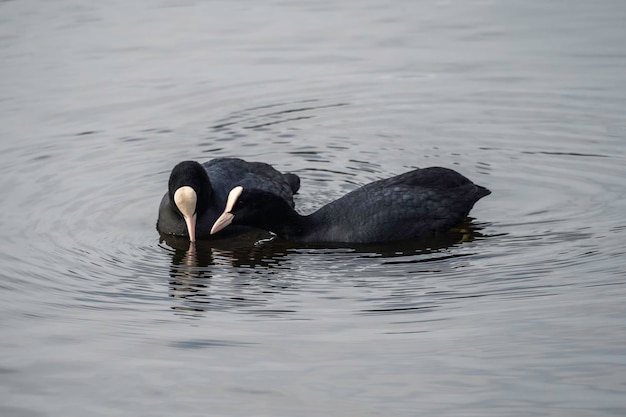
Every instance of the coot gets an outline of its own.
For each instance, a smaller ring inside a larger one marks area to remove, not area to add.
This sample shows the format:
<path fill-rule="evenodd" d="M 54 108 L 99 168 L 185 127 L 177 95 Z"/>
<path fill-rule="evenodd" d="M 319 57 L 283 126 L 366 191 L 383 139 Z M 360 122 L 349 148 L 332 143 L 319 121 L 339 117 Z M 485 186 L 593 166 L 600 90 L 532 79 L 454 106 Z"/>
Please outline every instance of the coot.
<path fill-rule="evenodd" d="M 299 190 L 300 180 L 297 175 L 289 173 L 282 174 L 267 163 L 249 162 L 235 158 L 217 158 L 203 164 L 193 161 L 182 161 L 174 167 L 169 178 L 168 191 L 161 200 L 156 229 L 163 234 L 189 237 L 192 242 L 198 239 L 205 239 L 209 237 L 211 227 L 223 210 L 230 190 L 237 185 L 266 192 L 276 198 L 290 208 L 294 207 L 293 194 Z"/>
<path fill-rule="evenodd" d="M 447 231 L 463 220 L 478 200 L 490 194 L 489 190 L 472 182 L 454 170 L 438 167 L 431 167 L 411 171 L 394 177 L 373 182 L 359 188 L 305 216 L 299 214 L 285 200 L 265 191 L 246 187 L 240 184 L 230 192 L 225 210 L 212 227 L 211 233 L 216 233 L 230 224 L 253 226 L 270 231 L 287 240 L 306 243 L 376 243 L 411 240 L 430 237 L 438 233 Z"/>

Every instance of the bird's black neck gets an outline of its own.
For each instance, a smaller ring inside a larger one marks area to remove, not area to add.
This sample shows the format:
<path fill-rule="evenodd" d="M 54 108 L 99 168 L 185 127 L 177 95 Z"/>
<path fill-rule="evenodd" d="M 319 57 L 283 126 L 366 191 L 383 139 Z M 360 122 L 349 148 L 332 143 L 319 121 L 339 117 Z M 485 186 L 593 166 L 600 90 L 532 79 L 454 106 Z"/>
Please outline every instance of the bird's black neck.
<path fill-rule="evenodd" d="M 301 215 L 285 203 L 281 205 L 281 210 L 274 211 L 262 220 L 263 228 L 272 232 L 284 239 L 296 242 L 321 241 L 326 241 L 334 223 L 332 217 L 328 216 L 325 207 L 315 212 L 308 215 Z"/>
<path fill-rule="evenodd" d="M 282 210 L 278 210 L 267 215 L 263 221 L 263 228 L 272 232 L 284 239 L 296 241 L 300 241 L 310 228 L 311 226 L 309 216 L 305 216 L 301 215 L 285 203 L 286 204 L 282 204 Z"/>

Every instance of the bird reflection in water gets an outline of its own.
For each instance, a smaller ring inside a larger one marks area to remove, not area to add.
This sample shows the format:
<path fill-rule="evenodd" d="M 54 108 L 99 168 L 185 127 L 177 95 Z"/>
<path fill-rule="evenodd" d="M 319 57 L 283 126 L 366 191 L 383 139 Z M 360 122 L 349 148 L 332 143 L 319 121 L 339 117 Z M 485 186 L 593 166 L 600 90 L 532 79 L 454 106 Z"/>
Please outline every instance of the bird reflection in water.
<path fill-rule="evenodd" d="M 198 312 L 210 310 L 221 310 L 236 307 L 262 306 L 269 295 L 276 292 L 286 285 L 282 280 L 268 279 L 251 280 L 251 273 L 259 279 L 258 270 L 266 270 L 279 267 L 293 249 L 284 242 L 275 242 L 266 231 L 254 231 L 226 239 L 206 240 L 190 243 L 188 239 L 161 234 L 161 241 L 171 248 L 172 259 L 169 276 L 170 296 L 181 301 L 171 308 L 191 312 Z"/>
<path fill-rule="evenodd" d="M 209 310 L 223 310 L 231 308 L 260 307 L 268 303 L 268 297 L 300 284 L 288 272 L 292 263 L 300 256 L 306 257 L 313 253 L 320 254 L 348 256 L 359 258 L 382 258 L 384 263 L 419 263 L 463 256 L 468 254 L 447 250 L 453 247 L 487 237 L 479 231 L 486 225 L 474 223 L 473 219 L 469 217 L 453 229 L 429 239 L 383 244 L 306 244 L 289 242 L 262 231 L 252 231 L 243 235 L 223 239 L 205 240 L 190 243 L 188 239 L 162 235 L 160 240 L 171 248 L 172 259 L 170 271 L 170 296 L 179 300 L 172 308 L 192 315 Z M 286 272 L 277 274 L 276 270 Z"/>

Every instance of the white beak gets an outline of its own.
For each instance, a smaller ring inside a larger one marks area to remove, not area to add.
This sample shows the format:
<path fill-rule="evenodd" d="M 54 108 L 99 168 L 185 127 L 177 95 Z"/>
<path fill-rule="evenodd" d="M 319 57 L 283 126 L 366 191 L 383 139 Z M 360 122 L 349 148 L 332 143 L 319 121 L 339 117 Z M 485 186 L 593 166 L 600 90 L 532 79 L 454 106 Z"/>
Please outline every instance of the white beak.
<path fill-rule="evenodd" d="M 181 213 L 186 223 L 190 241 L 195 242 L 195 238 L 196 218 L 197 220 L 196 211 L 197 195 L 194 189 L 188 186 L 184 186 L 177 189 L 174 194 L 174 202 Z"/>
<path fill-rule="evenodd" d="M 230 191 L 228 197 L 225 209 L 218 219 L 216 220 L 211 229 L 210 234 L 214 234 L 218 232 L 226 227 L 232 223 L 234 216 L 231 212 L 235 204 L 243 191 L 243 187 L 237 186 Z"/>

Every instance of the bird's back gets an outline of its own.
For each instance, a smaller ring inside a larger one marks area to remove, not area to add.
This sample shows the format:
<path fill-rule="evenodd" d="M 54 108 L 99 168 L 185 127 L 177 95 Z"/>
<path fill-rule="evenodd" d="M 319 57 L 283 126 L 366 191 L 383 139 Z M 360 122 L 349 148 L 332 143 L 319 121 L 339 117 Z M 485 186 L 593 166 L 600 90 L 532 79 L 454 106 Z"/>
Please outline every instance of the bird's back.
<path fill-rule="evenodd" d="M 429 237 L 439 232 L 448 230 L 465 218 L 477 200 L 491 193 L 485 188 L 474 184 L 468 179 L 455 171 L 445 168 L 433 167 L 411 171 L 394 177 L 373 182 L 351 192 L 339 199 L 323 207 L 311 216 L 311 221 L 321 226 L 313 229 L 307 241 L 379 242 L 406 240 Z"/>
<path fill-rule="evenodd" d="M 231 189 L 239 185 L 248 188 L 252 188 L 267 191 L 278 196 L 286 201 L 293 207 L 293 194 L 297 192 L 299 188 L 299 178 L 294 174 L 283 174 L 268 164 L 259 162 L 249 162 L 236 158 L 217 158 L 203 164 L 208 173 L 214 193 L 214 202 L 221 207 L 218 209 L 223 210 L 229 193 Z"/>

